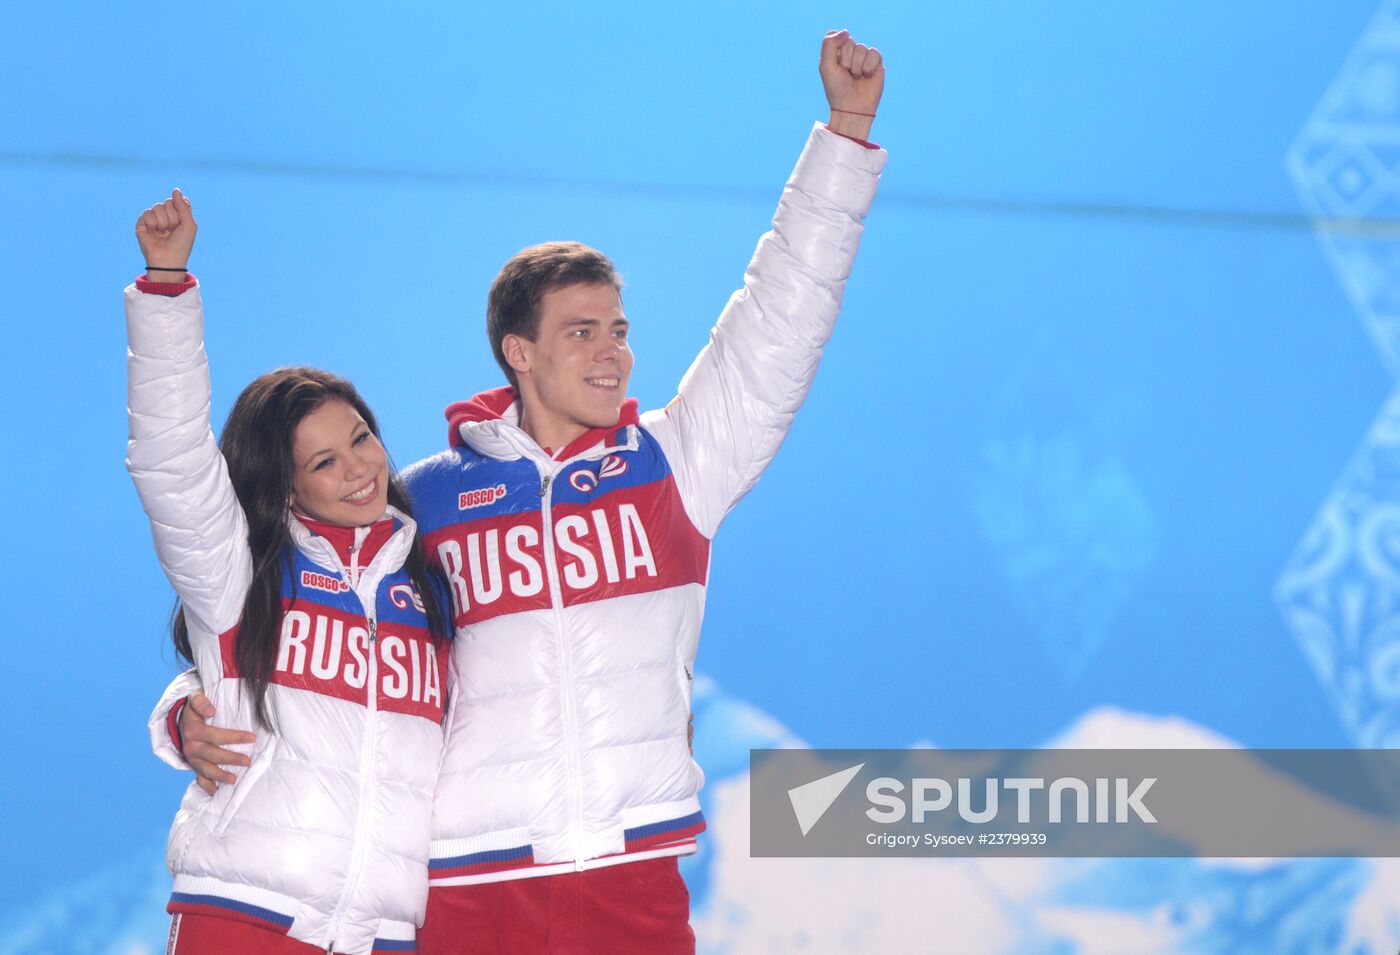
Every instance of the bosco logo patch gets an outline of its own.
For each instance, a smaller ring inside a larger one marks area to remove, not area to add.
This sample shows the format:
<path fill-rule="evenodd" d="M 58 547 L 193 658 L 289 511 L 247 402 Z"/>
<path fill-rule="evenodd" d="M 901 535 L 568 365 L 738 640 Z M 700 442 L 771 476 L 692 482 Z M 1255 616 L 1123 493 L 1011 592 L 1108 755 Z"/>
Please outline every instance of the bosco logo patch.
<path fill-rule="evenodd" d="M 308 571 L 302 571 L 300 581 L 303 587 L 334 593 L 343 593 L 348 592 L 350 588 L 348 583 L 342 579 L 329 575 Z"/>
<path fill-rule="evenodd" d="M 458 510 L 471 509 L 492 504 L 506 496 L 506 487 L 503 483 L 492 487 L 476 489 L 459 493 Z"/>

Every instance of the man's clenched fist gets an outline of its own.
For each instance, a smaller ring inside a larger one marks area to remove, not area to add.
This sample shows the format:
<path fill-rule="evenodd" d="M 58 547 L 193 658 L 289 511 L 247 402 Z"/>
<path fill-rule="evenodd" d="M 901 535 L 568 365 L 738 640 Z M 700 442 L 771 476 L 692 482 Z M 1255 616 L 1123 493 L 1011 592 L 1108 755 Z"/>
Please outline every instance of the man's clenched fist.
<path fill-rule="evenodd" d="M 857 43 L 846 30 L 827 32 L 821 47 L 820 72 L 833 119 L 828 124 L 833 131 L 863 139 L 867 137 L 882 94 L 885 74 L 882 56 L 877 49 Z"/>
<path fill-rule="evenodd" d="M 190 202 L 178 188 L 173 190 L 170 198 L 145 210 L 136 222 L 135 233 L 146 263 L 151 270 L 147 278 L 156 281 L 184 281 L 183 271 L 187 265 L 197 229 Z"/>

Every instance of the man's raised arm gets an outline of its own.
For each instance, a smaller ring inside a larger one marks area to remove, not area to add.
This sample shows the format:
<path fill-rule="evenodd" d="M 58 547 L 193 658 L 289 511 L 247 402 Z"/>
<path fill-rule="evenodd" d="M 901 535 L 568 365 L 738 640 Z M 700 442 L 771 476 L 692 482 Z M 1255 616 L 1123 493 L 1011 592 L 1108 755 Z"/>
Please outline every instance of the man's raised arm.
<path fill-rule="evenodd" d="M 855 42 L 846 31 L 835 31 L 823 38 L 819 68 L 831 113 L 827 125 L 816 124 L 785 189 L 770 231 L 762 237 L 739 290 L 732 296 L 711 334 L 711 339 L 682 380 L 676 399 L 664 411 L 649 414 L 642 422 L 662 443 L 691 517 L 701 534 L 712 537 L 727 512 L 753 485 L 777 451 L 809 389 L 824 346 L 832 331 L 886 153 L 867 141 L 884 86 L 884 64 L 878 51 Z"/>

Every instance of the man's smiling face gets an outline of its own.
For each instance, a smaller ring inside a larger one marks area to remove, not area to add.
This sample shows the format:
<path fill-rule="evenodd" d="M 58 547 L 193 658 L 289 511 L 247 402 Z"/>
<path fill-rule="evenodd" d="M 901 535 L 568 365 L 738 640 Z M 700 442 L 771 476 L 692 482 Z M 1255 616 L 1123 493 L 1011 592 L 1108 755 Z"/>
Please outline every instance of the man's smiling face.
<path fill-rule="evenodd" d="M 522 426 L 540 445 L 558 450 L 589 429 L 617 424 L 634 360 L 627 339 L 628 325 L 617 290 L 610 284 L 572 284 L 553 289 L 540 297 L 538 330 L 534 342 L 514 334 L 502 342 L 518 380 L 518 389 L 523 405 Z"/>

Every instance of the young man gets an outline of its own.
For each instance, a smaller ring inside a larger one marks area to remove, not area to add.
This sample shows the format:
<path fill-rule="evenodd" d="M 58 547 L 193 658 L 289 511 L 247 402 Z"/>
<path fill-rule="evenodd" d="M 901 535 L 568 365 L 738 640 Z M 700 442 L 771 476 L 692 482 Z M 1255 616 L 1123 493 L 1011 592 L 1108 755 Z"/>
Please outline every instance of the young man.
<path fill-rule="evenodd" d="M 632 364 L 618 276 L 602 253 L 574 243 L 547 243 L 513 256 L 492 285 L 487 320 L 493 351 L 511 384 L 448 408 L 451 449 L 416 465 L 406 475 L 426 544 L 450 584 L 457 630 L 447 749 L 436 792 L 428 916 L 418 942 L 420 952 L 693 951 L 686 892 L 675 863 L 705 826 L 697 800 L 704 776 L 689 754 L 687 727 L 693 665 L 704 604 L 710 541 L 729 510 L 752 487 L 778 448 L 805 397 L 832 327 L 886 154 L 866 141 L 884 84 L 881 57 L 840 31 L 823 40 L 820 69 L 832 116 L 813 130 L 767 234 L 703 350 L 666 408 L 638 415 L 636 400 L 624 399 Z M 233 779 L 214 763 L 237 764 L 235 755 L 216 747 L 235 739 L 201 724 L 209 709 L 199 698 L 178 717 L 203 786 Z M 176 684 L 153 716 L 153 740 L 171 761 L 170 704 L 190 689 Z"/>

